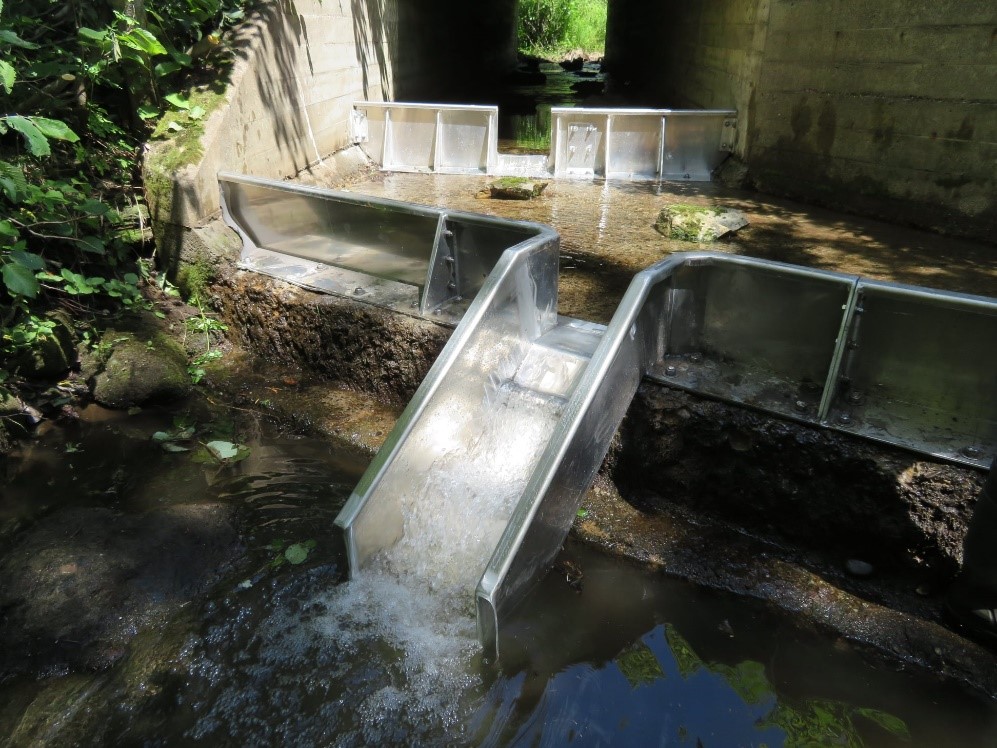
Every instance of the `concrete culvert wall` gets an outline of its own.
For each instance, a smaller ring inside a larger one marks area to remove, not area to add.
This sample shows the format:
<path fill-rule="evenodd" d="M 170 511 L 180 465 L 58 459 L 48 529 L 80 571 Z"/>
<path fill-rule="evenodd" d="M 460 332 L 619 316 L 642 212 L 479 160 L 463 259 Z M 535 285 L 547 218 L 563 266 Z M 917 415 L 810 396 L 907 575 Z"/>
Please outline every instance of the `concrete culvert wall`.
<path fill-rule="evenodd" d="M 729 0 L 662 3 L 655 0 L 611 0 L 607 31 L 607 62 L 618 88 L 638 92 L 652 105 L 679 107 L 736 107 L 739 112 L 737 155 L 747 163 L 751 180 L 759 189 L 949 233 L 987 239 L 997 230 L 997 184 L 993 162 L 997 153 L 997 17 L 992 6 L 971 0 L 937 3 L 849 0 L 833 4 L 787 0 Z"/>

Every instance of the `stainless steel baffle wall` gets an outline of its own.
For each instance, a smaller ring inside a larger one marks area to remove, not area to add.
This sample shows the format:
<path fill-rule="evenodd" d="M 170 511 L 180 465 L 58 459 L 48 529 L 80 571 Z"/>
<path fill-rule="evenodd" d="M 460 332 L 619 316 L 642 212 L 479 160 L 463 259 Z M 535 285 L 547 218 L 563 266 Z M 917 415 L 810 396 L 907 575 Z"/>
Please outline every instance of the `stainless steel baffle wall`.
<path fill-rule="evenodd" d="M 243 238 L 240 267 L 314 290 L 348 297 L 408 314 L 433 315 L 435 319 L 456 324 L 505 249 L 524 241 L 557 235 L 546 226 L 514 221 L 502 221 L 485 216 L 445 210 L 291 183 L 222 172 L 218 175 L 223 219 Z"/>
<path fill-rule="evenodd" d="M 447 211 L 223 173 L 220 178 L 225 218 L 244 238 L 242 266 L 311 288 L 459 324 L 335 522 L 346 538 L 351 574 L 405 534 L 405 502 L 420 501 L 417 484 L 458 503 L 471 493 L 502 492 L 507 511 L 489 519 L 486 546 L 494 549 L 476 588 L 479 634 L 486 651 L 498 653 L 500 624 L 552 562 L 642 378 L 788 418 L 984 469 L 997 454 L 997 299 L 943 292 L 720 253 L 678 253 L 636 275 L 608 327 L 556 315 L 559 237 L 550 227 Z M 447 485 L 461 486 L 455 495 L 446 494 Z"/>
<path fill-rule="evenodd" d="M 498 107 L 387 102 L 356 102 L 351 121 L 351 137 L 382 169 L 407 172 L 476 173 L 510 176 L 573 178 L 597 178 L 642 181 L 665 180 L 709 181 L 712 173 L 734 148 L 737 120 L 735 110 L 692 110 L 552 107 L 551 112 L 551 143 L 548 157 L 498 153 Z"/>

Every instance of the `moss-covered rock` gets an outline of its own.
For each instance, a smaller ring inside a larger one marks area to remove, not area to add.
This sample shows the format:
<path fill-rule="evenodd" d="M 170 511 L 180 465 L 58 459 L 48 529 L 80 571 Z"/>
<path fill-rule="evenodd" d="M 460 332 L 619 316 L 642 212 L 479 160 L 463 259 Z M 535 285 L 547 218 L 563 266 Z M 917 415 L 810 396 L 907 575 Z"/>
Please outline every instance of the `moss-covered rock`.
<path fill-rule="evenodd" d="M 742 228 L 748 224 L 743 212 L 731 209 L 682 204 L 674 204 L 662 208 L 654 226 L 658 232 L 671 239 L 695 242 L 710 242 L 715 241 Z"/>
<path fill-rule="evenodd" d="M 164 402 L 181 398 L 189 394 L 192 386 L 188 372 L 186 355 L 177 343 L 162 333 L 141 334 L 108 330 L 102 336 L 105 352 L 102 367 L 99 362 L 93 367 L 97 370 L 93 377 L 93 396 L 98 403 L 110 408 L 126 408 L 147 403 Z"/>
<path fill-rule="evenodd" d="M 521 177 L 503 177 L 492 182 L 488 185 L 490 197 L 496 199 L 519 200 L 529 200 L 539 196 L 545 190 L 549 183 L 545 181 L 534 180 Z"/>

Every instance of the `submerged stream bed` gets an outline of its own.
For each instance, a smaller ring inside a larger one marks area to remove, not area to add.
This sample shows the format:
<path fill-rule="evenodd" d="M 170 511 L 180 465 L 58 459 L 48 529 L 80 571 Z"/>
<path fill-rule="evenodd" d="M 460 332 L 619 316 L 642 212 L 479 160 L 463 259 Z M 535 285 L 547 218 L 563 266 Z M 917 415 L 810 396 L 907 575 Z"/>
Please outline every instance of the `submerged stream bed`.
<path fill-rule="evenodd" d="M 764 606 L 645 571 L 572 542 L 509 627 L 501 663 L 482 662 L 475 635 L 471 589 L 441 609 L 434 590 L 406 586 L 397 572 L 345 582 L 344 558 L 331 522 L 367 465 L 367 454 L 323 440 L 287 433 L 247 413 L 196 409 L 181 414 L 146 411 L 132 415 L 91 409 L 80 423 L 51 428 L 8 460 L 0 509 L 0 613 L 0 732 L 4 745 L 274 745 L 468 744 L 691 745 L 988 745 L 997 741 L 997 705 L 959 687 L 873 659 L 840 641 L 831 641 Z M 228 439 L 249 449 L 246 458 L 231 465 L 205 458 L 199 446 L 211 439 Z"/>

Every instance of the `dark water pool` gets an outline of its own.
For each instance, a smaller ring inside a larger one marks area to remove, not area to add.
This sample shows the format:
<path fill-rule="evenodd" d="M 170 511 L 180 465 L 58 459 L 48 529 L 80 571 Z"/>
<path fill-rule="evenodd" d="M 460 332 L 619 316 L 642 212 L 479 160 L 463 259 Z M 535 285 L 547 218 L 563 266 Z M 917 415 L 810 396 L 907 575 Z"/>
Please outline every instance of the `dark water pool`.
<path fill-rule="evenodd" d="M 191 413 L 183 418 L 197 433 L 185 446 L 223 437 L 249 447 L 249 457 L 232 466 L 194 461 L 195 452 L 166 452 L 152 434 L 177 428 L 173 415 L 142 413 L 132 416 L 94 411 L 86 423 L 51 431 L 8 462 L 0 513 L 0 570 L 39 537 L 78 549 L 85 536 L 50 531 L 66 512 L 108 510 L 109 523 L 128 517 L 127 533 L 145 532 L 139 518 L 158 517 L 164 508 L 223 505 L 237 542 L 227 545 L 224 573 L 198 589 L 146 572 L 146 566 L 184 569 L 165 544 L 130 577 L 106 577 L 114 583 L 149 586 L 127 598 L 104 596 L 131 622 L 129 632 L 98 630 L 120 647 L 98 665 L 42 656 L 58 645 L 40 635 L 24 644 L 39 650 L 36 660 L 17 659 L 8 647 L 0 664 L 0 734 L 8 745 L 479 745 L 583 745 L 792 746 L 997 745 L 997 704 L 928 676 L 876 661 L 841 642 L 824 638 L 764 606 L 690 586 L 569 543 L 557 565 L 506 631 L 501 664 L 483 663 L 477 652 L 469 589 L 467 615 L 440 622 L 416 595 L 344 581 L 341 549 L 332 532 L 332 520 L 367 464 L 364 455 L 317 440 L 289 434 L 245 414 Z M 37 594 L 47 600 L 66 577 L 40 575 Z M 308 545 L 306 560 L 293 565 L 283 553 L 293 544 Z M 21 615 L 18 601 L 5 593 L 4 617 Z M 14 589 L 22 580 L 0 577 L 0 589 Z M 46 670 L 30 667 L 41 662 L 63 662 Z M 122 547 L 102 539 L 106 553 Z"/>

